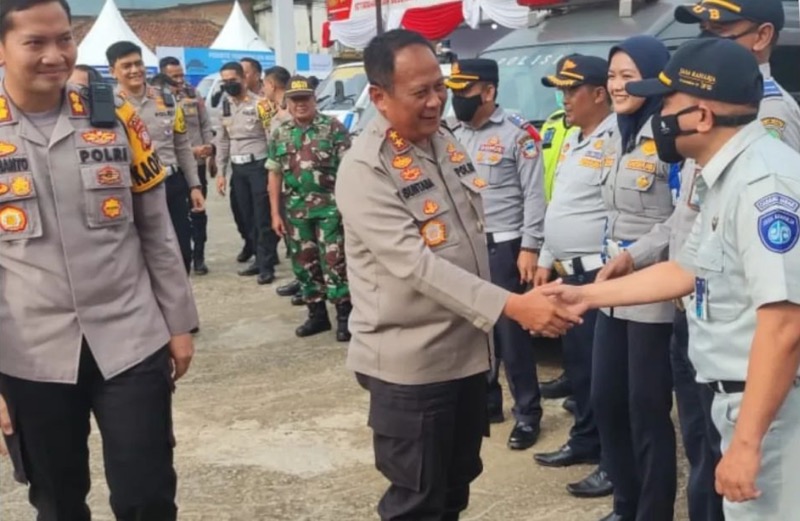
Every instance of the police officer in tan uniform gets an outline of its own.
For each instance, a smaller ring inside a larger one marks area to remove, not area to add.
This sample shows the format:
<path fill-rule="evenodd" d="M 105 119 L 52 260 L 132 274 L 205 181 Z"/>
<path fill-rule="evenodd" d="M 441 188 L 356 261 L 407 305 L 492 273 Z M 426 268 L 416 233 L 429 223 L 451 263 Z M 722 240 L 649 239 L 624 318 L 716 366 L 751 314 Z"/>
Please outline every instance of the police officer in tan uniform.
<path fill-rule="evenodd" d="M 364 52 L 372 99 L 379 112 L 347 153 L 338 172 L 335 195 L 344 220 L 347 264 L 353 307 L 349 325 L 352 335 L 347 364 L 370 395 L 369 425 L 373 428 L 376 466 L 391 483 L 378 508 L 381 519 L 456 519 L 468 503 L 469 483 L 481 473 L 480 447 L 483 435 L 487 433 L 487 378 L 492 350 L 488 333 L 503 313 L 530 329 L 554 336 L 564 330 L 573 318 L 534 291 L 520 296 L 489 283 L 489 266 L 480 192 L 487 186 L 458 140 L 439 122 L 447 92 L 437 58 L 430 44 L 420 34 L 395 29 L 373 39 Z"/>
<path fill-rule="evenodd" d="M 178 239 L 185 268 L 188 274 L 191 268 L 191 237 L 189 197 L 191 197 L 191 211 L 204 211 L 204 202 L 197 167 L 186 131 L 185 116 L 162 79 L 158 85 L 149 86 L 144 82 L 145 69 L 140 47 L 130 42 L 122 41 L 110 45 L 106 52 L 111 74 L 118 82 L 116 92 L 134 106 L 149 129 L 154 146 L 167 172 L 167 202 Z"/>
<path fill-rule="evenodd" d="M 3 282 L 0 292 L 0 422 L 18 481 L 29 484 L 29 498 L 41 521 L 90 520 L 86 498 L 90 488 L 88 442 L 91 412 L 95 416 L 103 442 L 106 475 L 115 519 L 123 520 L 175 521 L 176 516 L 171 403 L 174 381 L 186 372 L 194 350 L 190 331 L 198 325 L 198 317 L 167 210 L 164 182 L 166 173 L 154 151 L 148 130 L 131 105 L 121 99 L 90 102 L 84 91 L 66 85 L 78 52 L 71 36 L 68 6 L 63 0 L 17 1 L 0 4 L 0 57 L 6 69 L 0 97 L 0 272 Z M 39 41 L 33 52 L 25 42 Z M 32 57 L 39 66 L 31 69 Z"/>
<path fill-rule="evenodd" d="M 214 135 L 211 121 L 203 99 L 194 88 L 186 84 L 184 71 L 180 62 L 175 57 L 165 57 L 160 62 L 160 71 L 172 80 L 172 90 L 185 116 L 186 128 L 192 150 L 197 162 L 197 169 L 203 197 L 207 198 L 208 181 L 207 166 L 212 166 L 210 173 L 212 177 L 216 175 Z M 204 210 L 190 213 L 192 237 L 192 260 L 195 275 L 205 275 L 209 271 L 205 261 L 205 245 L 207 241 L 207 227 L 208 219 L 207 214 Z"/>
<path fill-rule="evenodd" d="M 222 101 L 223 109 L 222 124 L 217 140 L 217 166 L 220 174 L 217 180 L 218 191 L 224 195 L 228 162 L 230 161 L 232 172 L 231 181 L 246 230 L 255 249 L 256 259 L 251 266 L 238 273 L 243 276 L 258 275 L 257 284 L 271 284 L 275 278 L 275 266 L 277 262 L 277 236 L 272 229 L 270 205 L 267 193 L 267 173 L 265 166 L 267 156 L 271 113 L 268 102 L 245 89 L 242 66 L 236 62 L 230 62 L 222 66 L 221 72 L 223 87 L 228 95 Z"/>

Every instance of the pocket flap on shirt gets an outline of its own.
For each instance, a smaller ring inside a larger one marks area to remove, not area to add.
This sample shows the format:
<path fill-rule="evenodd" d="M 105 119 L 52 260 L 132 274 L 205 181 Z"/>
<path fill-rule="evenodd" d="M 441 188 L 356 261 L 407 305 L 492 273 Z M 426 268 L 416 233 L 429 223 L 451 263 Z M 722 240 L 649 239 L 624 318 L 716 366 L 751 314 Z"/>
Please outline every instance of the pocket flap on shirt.
<path fill-rule="evenodd" d="M 719 238 L 713 236 L 702 242 L 699 246 L 696 254 L 695 261 L 696 267 L 705 270 L 715 272 L 722 272 L 724 267 L 722 245 Z"/>
<path fill-rule="evenodd" d="M 96 165 L 81 168 L 81 173 L 85 189 L 92 190 L 118 188 L 130 188 L 132 184 L 130 173 L 128 165 L 114 164 L 108 164 L 104 165 Z"/>

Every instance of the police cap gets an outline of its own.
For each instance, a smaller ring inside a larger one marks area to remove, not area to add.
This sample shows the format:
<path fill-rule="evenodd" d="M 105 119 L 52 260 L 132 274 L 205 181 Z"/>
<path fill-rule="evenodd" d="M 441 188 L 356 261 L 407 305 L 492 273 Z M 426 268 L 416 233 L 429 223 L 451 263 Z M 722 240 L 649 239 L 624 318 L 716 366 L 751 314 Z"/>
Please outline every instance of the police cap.
<path fill-rule="evenodd" d="M 761 23 L 771 23 L 778 32 L 784 27 L 785 17 L 782 0 L 704 0 L 694 5 L 677 6 L 674 14 L 677 21 L 683 23 L 696 23 L 707 21 L 721 23 L 730 23 L 745 20 Z"/>
<path fill-rule="evenodd" d="M 763 78 L 755 57 L 745 48 L 730 40 L 715 38 L 702 38 L 689 41 L 679 47 L 657 78 L 627 83 L 626 89 L 629 94 L 640 97 L 658 96 L 681 92 L 699 98 L 733 104 L 758 106 L 763 96 Z"/>
<path fill-rule="evenodd" d="M 556 74 L 546 76 L 541 79 L 543 85 L 547 87 L 568 88 L 584 85 L 605 86 L 607 82 L 607 78 L 609 65 L 605 59 L 593 56 L 589 56 L 578 54 L 573 54 L 564 57 L 556 64 Z"/>
<path fill-rule="evenodd" d="M 446 86 L 453 90 L 461 90 L 467 88 L 473 83 L 479 81 L 498 84 L 499 80 L 499 74 L 497 61 L 489 59 L 464 59 L 452 64 L 451 73 L 450 77 L 444 81 Z"/>

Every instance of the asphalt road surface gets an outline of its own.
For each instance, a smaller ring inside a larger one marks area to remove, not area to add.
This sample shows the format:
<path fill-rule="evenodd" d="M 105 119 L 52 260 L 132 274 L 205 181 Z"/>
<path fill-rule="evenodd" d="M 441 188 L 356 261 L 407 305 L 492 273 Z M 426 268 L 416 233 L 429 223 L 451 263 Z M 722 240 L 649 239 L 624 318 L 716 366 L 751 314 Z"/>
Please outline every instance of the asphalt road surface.
<path fill-rule="evenodd" d="M 305 339 L 295 338 L 294 329 L 304 318 L 304 310 L 275 295 L 274 286 L 258 287 L 253 278 L 238 277 L 235 257 L 241 245 L 226 201 L 214 193 L 209 196 L 210 227 L 208 253 L 209 276 L 192 278 L 201 318 L 201 333 L 196 337 L 197 353 L 190 371 L 179 383 L 175 397 L 176 461 L 179 478 L 178 501 L 181 521 L 354 521 L 378 519 L 374 508 L 387 484 L 373 466 L 370 431 L 366 426 L 367 396 L 344 366 L 346 347 L 336 342 L 332 332 Z M 482 451 L 485 471 L 473 485 L 470 508 L 462 515 L 462 521 L 596 521 L 611 511 L 611 499 L 583 500 L 570 497 L 563 486 L 588 474 L 593 468 L 546 469 L 533 464 L 532 452 L 555 450 L 567 439 L 571 419 L 557 401 L 546 401 L 541 438 L 534 448 L 520 453 L 508 450 L 505 443 L 512 427 L 507 399 L 505 424 L 494 425 Z M 31 521 L 36 517 L 27 503 L 27 489 L 13 481 L 8 459 L 0 460 L 0 521 Z M 93 487 L 89 500 L 96 521 L 112 521 L 97 429 L 91 435 Z M 559 373 L 557 348 L 540 348 L 540 378 L 550 379 Z M 680 458 L 681 478 L 676 519 L 687 520 L 684 493 L 686 461 Z M 280 264 L 277 285 L 291 278 L 288 260 Z"/>

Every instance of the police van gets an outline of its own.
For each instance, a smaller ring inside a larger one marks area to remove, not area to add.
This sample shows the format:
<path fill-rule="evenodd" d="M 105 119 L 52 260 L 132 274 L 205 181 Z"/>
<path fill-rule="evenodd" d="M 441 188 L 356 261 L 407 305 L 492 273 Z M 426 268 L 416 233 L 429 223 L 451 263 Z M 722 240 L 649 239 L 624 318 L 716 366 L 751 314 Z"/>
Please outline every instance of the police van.
<path fill-rule="evenodd" d="M 689 4 L 692 0 L 662 0 L 647 2 L 636 9 L 631 16 L 621 16 L 618 1 L 586 3 L 551 11 L 532 27 L 511 32 L 480 53 L 480 57 L 496 60 L 499 66 L 500 82 L 497 102 L 507 110 L 520 113 L 539 127 L 558 107 L 555 89 L 543 87 L 540 80 L 544 76 L 553 73 L 558 60 L 565 55 L 576 53 L 606 58 L 611 47 L 630 36 L 644 34 L 655 36 L 673 50 L 682 43 L 697 36 L 700 30 L 698 24 L 682 24 L 674 20 L 675 6 Z M 797 0 L 784 1 L 786 22 L 771 58 L 772 74 L 780 84 L 796 98 L 800 97 L 800 75 L 797 68 L 800 63 L 800 19 Z"/>

